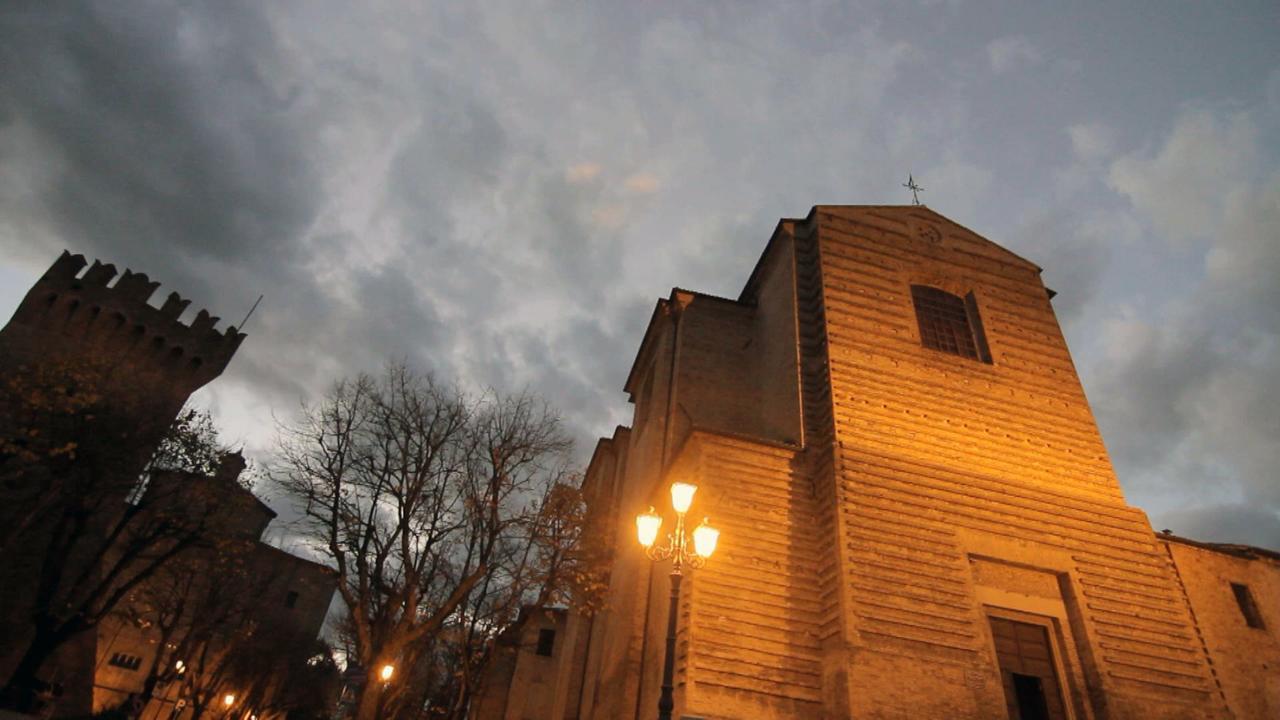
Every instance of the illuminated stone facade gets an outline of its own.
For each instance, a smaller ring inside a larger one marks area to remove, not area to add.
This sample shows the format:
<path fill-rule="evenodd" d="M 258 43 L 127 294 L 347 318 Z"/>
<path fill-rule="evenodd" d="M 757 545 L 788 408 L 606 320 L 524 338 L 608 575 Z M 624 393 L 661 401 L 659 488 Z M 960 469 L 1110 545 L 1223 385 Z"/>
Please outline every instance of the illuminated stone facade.
<path fill-rule="evenodd" d="M 708 517 L 723 530 L 716 557 L 686 578 L 679 611 L 675 718 L 1257 718 L 1278 716 L 1280 568 L 1276 554 L 1156 538 L 1144 513 L 1125 502 L 1062 336 L 1039 267 L 924 207 L 821 206 L 802 219 L 783 219 L 736 301 L 677 289 L 656 307 L 625 388 L 635 406 L 634 424 L 599 442 L 584 483 L 594 515 L 614 538 L 609 608 L 586 623 L 575 644 L 584 672 L 575 704 L 506 718 L 653 719 L 660 688 L 669 583 L 666 564 L 650 563 L 634 539 L 633 516 L 651 505 L 670 509 L 665 490 L 675 478 L 699 485 L 691 515 Z M 1250 628 L 1231 587 L 1246 584 L 1262 617 Z"/>

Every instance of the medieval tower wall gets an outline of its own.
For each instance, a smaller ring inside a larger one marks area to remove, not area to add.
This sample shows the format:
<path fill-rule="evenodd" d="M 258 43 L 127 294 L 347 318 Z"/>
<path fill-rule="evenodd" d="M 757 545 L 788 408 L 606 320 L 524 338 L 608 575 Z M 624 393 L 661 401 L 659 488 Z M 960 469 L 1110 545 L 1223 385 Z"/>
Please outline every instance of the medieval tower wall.
<path fill-rule="evenodd" d="M 188 326 L 178 320 L 191 302 L 171 291 L 160 308 L 147 303 L 160 285 L 145 274 L 126 270 L 119 276 L 114 266 L 96 261 L 86 269 L 85 257 L 64 252 L 26 294 L 9 323 L 0 332 L 0 365 L 10 371 L 24 365 L 66 363 L 102 369 L 110 379 L 102 384 L 102 392 L 134 402 L 139 395 L 148 398 L 158 414 L 172 416 L 193 392 L 221 374 L 245 337 L 232 326 L 221 332 L 214 329 L 219 319 L 202 309 Z"/>
<path fill-rule="evenodd" d="M 102 496 L 90 498 L 97 508 L 123 507 L 153 450 L 192 392 L 220 375 L 245 337 L 233 327 L 216 331 L 217 318 L 202 309 L 188 325 L 178 320 L 190 302 L 171 292 L 159 309 L 147 303 L 160 284 L 141 274 L 96 261 L 89 267 L 85 257 L 64 252 L 31 288 L 0 333 L 0 377 L 5 381 L 0 398 L 0 435 L 22 446 L 25 434 L 35 433 L 48 447 L 76 447 L 75 441 L 93 437 L 102 456 L 85 461 L 83 450 L 76 459 Z M 51 545 L 54 521 L 44 517 L 40 501 L 65 478 L 47 474 L 42 463 L 6 478 L 6 503 L 0 503 L 0 523 L 30 527 L 21 537 L 22 552 L 13 554 L 0 575 L 0 635 L 15 639 L 0 650 L 0 670 L 6 677 L 18 661 L 19 638 L 25 637 L 45 548 Z M 93 678 L 93 632 L 87 632 L 63 648 L 57 661 L 59 677 Z M 61 706 L 87 713 L 91 704 L 91 682 L 69 686 Z M 90 563 L 100 545 L 79 541 L 65 548 L 68 566 Z M 58 396 L 95 400 L 76 410 L 58 408 Z M 93 515 L 96 523 L 106 526 L 113 510 Z"/>

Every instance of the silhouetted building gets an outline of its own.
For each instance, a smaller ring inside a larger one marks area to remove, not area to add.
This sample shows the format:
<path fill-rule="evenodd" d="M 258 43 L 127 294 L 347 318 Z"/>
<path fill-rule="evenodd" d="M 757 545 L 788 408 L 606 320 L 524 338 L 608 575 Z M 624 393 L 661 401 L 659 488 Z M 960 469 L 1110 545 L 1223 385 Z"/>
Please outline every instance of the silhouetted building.
<path fill-rule="evenodd" d="M 608 720 L 655 717 L 663 662 L 670 566 L 649 561 L 636 540 L 633 517 L 651 505 L 671 511 L 666 489 L 677 479 L 698 485 L 690 517 L 708 516 L 721 529 L 720 548 L 705 568 L 688 573 L 682 591 L 675 668 L 675 718 L 1260 718 L 1280 716 L 1280 562 L 1275 552 L 1154 535 L 1146 515 L 1123 498 L 1037 266 L 924 207 L 819 206 L 803 218 L 781 220 L 738 299 L 676 289 L 657 304 L 624 389 L 635 406 L 634 424 L 599 442 L 584 482 L 593 515 L 607 523 L 613 551 L 608 604 L 572 640 L 576 661 L 555 664 L 580 678 L 549 680 L 523 643 L 512 667 L 499 666 L 477 707 L 477 718 Z M 541 677 L 554 698 L 530 703 L 535 686 L 521 677 Z"/>
<path fill-rule="evenodd" d="M 226 456 L 218 473 L 207 478 L 186 473 L 159 473 L 148 488 L 169 501 L 192 497 L 193 512 L 204 512 L 203 503 L 213 503 L 209 540 L 136 590 L 118 612 L 98 627 L 93 692 L 94 712 L 115 707 L 141 696 L 152 667 L 162 676 L 139 720 L 175 720 L 193 717 L 196 696 L 202 693 L 215 715 L 228 710 L 221 702 L 228 695 L 234 696 L 233 714 L 266 720 L 284 715 L 271 710 L 279 705 L 279 678 L 288 670 L 281 665 L 313 651 L 337 585 L 333 570 L 262 542 L 260 537 L 277 514 L 237 481 L 245 463 L 238 453 Z M 253 656 L 246 667 L 232 653 Z M 173 624 L 167 628 L 161 623 L 167 615 Z"/>
<path fill-rule="evenodd" d="M 142 518 L 164 512 L 190 516 L 206 512 L 200 550 L 187 552 L 166 567 L 201 563 L 212 554 L 238 545 L 239 574 L 262 608 L 253 620 L 271 626 L 283 638 L 297 634 L 315 639 L 334 588 L 332 573 L 320 566 L 263 544 L 258 540 L 274 513 L 236 481 L 245 464 L 238 454 L 227 456 L 216 476 L 154 472 L 141 499 L 130 498 L 144 472 L 144 465 L 192 392 L 221 374 L 245 337 L 233 327 L 216 330 L 217 319 L 202 309 L 188 325 L 179 319 L 190 302 L 171 292 L 160 308 L 148 304 L 159 284 L 129 269 L 117 277 L 115 267 L 64 252 L 34 285 L 0 333 L 0 377 L 6 384 L 0 399 L 0 538 L 5 541 L 0 567 L 0 681 L 8 679 L 28 643 L 41 567 L 57 534 L 73 538 L 60 583 L 69 586 L 80 574 L 94 579 L 135 536 L 130 529 L 108 543 L 108 532 L 129 507 L 139 508 Z M 110 619 L 72 639 L 39 672 L 40 677 L 61 690 L 56 710 L 60 716 L 89 713 L 134 693 L 157 652 L 155 633 L 136 601 L 154 582 L 135 586 Z M 58 472 L 78 471 L 98 494 L 78 536 L 65 534 L 69 519 L 81 523 L 67 503 L 49 505 L 47 498 L 75 494 Z M 95 433 L 111 435 L 92 468 L 81 444 Z M 188 590 L 190 595 L 205 595 L 220 579 L 206 576 Z M 91 410 L 74 410 L 76 397 L 92 398 Z M 148 550 L 158 554 L 173 546 L 159 543 Z M 38 443 L 53 437 L 53 453 Z M 23 532 L 12 536 L 2 533 L 16 526 Z"/>
<path fill-rule="evenodd" d="M 95 261 L 87 270 L 85 257 L 64 252 L 26 294 L 9 322 L 0 331 L 0 366 L 8 376 L 20 367 L 67 363 L 93 366 L 107 375 L 100 389 L 111 401 L 128 406 L 140 428 L 166 428 L 192 393 L 221 374 L 245 337 L 232 326 L 220 332 L 214 328 L 219 319 L 202 309 L 188 325 L 178 320 L 191 302 L 172 291 L 159 309 L 147 303 L 160 284 L 127 269 L 117 277 L 115 266 Z"/>

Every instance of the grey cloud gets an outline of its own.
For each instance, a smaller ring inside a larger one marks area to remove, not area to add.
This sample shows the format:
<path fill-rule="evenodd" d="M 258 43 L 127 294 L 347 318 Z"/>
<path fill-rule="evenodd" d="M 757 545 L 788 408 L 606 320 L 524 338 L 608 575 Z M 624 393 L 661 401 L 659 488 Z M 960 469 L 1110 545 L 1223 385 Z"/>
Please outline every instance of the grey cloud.
<path fill-rule="evenodd" d="M 283 416 L 336 378 L 399 357 L 477 387 L 537 390 L 562 409 L 583 453 L 630 410 L 620 389 L 655 300 L 677 285 L 734 297 L 778 220 L 825 202 L 908 202 L 899 184 L 914 170 L 932 207 L 1044 265 L 1082 368 L 1085 379 L 1123 479 L 1140 505 L 1162 484 L 1185 496 L 1206 476 L 1228 493 L 1263 498 L 1271 390 L 1275 385 L 1275 318 L 1260 311 L 1277 305 L 1273 195 L 1218 193 L 1217 179 L 1268 180 L 1276 162 L 1260 149 L 1252 159 L 1226 146 L 1248 135 L 1228 112 L 1166 128 L 1152 120 L 1218 87 L 1274 110 L 1274 91 L 1193 69 L 1153 79 L 1134 71 L 1133 52 L 1174 60 L 1210 55 L 1213 37 L 1231 37 L 1240 78 L 1270 76 L 1271 38 L 1220 14 L 1194 20 L 1218 28 L 1171 43 L 1126 44 L 1140 33 L 1116 16 L 1117 37 L 1062 25 L 1051 12 L 1014 20 L 992 7 L 868 9 L 849 5 L 548 6 L 431 4 L 227 3 L 173 7 L 156 3 L 8 4 L 0 17 L 0 257 L 33 273 L 66 245 L 145 272 L 236 322 L 260 292 L 267 296 L 248 327 L 249 338 L 214 393 L 220 405 L 248 399 L 233 431 L 269 448 L 273 411 Z M 1150 284 L 1117 277 L 1138 262 L 1123 220 L 1183 239 L 1145 246 L 1157 268 L 1186 290 L 1184 307 L 1139 304 Z M 984 43 L 992 26 L 1034 40 L 1045 62 L 995 78 Z M 1102 334 L 1107 313 L 1125 304 L 1135 307 L 1128 353 L 1104 362 L 1073 341 Z M 1044 170 L 1084 160 L 1070 196 L 1045 207 Z M 1181 172 L 1206 141 L 1223 147 L 1207 183 Z M 1270 116 L 1256 108 L 1248 118 L 1263 149 Z M 1111 129 L 1106 138 L 1064 132 L 1064 127 Z M 1108 176 L 1101 165 L 1112 149 L 1125 154 Z M 1216 237 L 1205 267 L 1184 253 L 1202 251 Z M 1084 63 L 1078 74 L 1054 71 L 1058 61 Z M 1182 223 L 1183 214 L 1203 205 L 1211 215 Z M 1141 108 L 1111 101 L 1153 94 Z"/>
<path fill-rule="evenodd" d="M 1039 50 L 1027 37 L 1020 35 L 1012 35 L 996 39 L 987 44 L 986 50 L 991 69 L 998 74 L 1010 71 L 1016 68 L 1037 64 L 1043 59 Z"/>
<path fill-rule="evenodd" d="M 44 182 L 33 203 L 7 185 L 0 194 L 0 209 L 6 217 L 26 217 L 25 225 L 50 229 L 33 237 L 7 238 L 25 253 L 50 259 L 64 246 L 144 272 L 236 323 L 260 290 L 273 295 L 255 319 L 257 329 L 281 330 L 280 300 L 292 301 L 293 322 L 325 316 L 332 303 L 311 284 L 301 264 L 307 248 L 299 241 L 320 202 L 317 174 L 307 151 L 307 138 L 292 116 L 274 36 L 251 5 L 220 4 L 208 7 L 101 3 L 82 6 L 32 4 L 5 15 L 0 25 L 0 105 L 6 120 L 3 163 L 39 169 Z"/>
<path fill-rule="evenodd" d="M 1117 159 L 1111 166 L 1108 183 L 1118 192 L 1128 197 L 1136 209 L 1150 220 L 1160 237 L 1170 242 L 1181 243 L 1207 238 L 1213 233 L 1221 217 L 1221 203 L 1227 188 L 1235 184 L 1253 181 L 1257 158 L 1257 128 L 1246 112 L 1221 117 L 1205 109 L 1182 114 L 1157 154 L 1133 153 Z"/>
<path fill-rule="evenodd" d="M 1013 231 L 1010 237 L 1010 245 L 1045 269 L 1043 278 L 1047 286 L 1060 293 L 1054 300 L 1054 306 L 1060 322 L 1069 327 L 1078 322 L 1100 289 L 1103 274 L 1111 259 L 1114 238 L 1106 236 L 1085 224 L 1083 215 L 1060 207 L 1031 218 L 1024 224 Z"/>
<path fill-rule="evenodd" d="M 4 81 L 0 104 L 9 124 L 27 126 L 36 145 L 13 150 L 55 166 L 40 211 L 70 241 L 96 249 L 109 238 L 112 252 L 152 260 L 157 249 L 169 247 L 169 254 L 207 255 L 225 260 L 253 253 L 283 265 L 294 258 L 287 240 L 312 213 L 314 177 L 302 144 L 287 122 L 288 100 L 273 89 L 268 78 L 278 68 L 271 36 L 247 6 L 213 5 L 208 15 L 162 5 L 147 6 L 101 3 L 81 14 L 70 5 L 49 6 L 9 15 L 0 27 Z"/>
<path fill-rule="evenodd" d="M 1151 226 L 1160 229 L 1180 222 L 1188 208 L 1208 208 L 1194 234 L 1213 238 L 1204 245 L 1200 276 L 1160 307 L 1147 310 L 1148 320 L 1112 321 L 1111 360 L 1100 372 L 1093 398 L 1120 475 L 1132 486 L 1157 499 L 1165 514 L 1191 518 L 1210 535 L 1240 542 L 1269 543 L 1275 540 L 1275 515 L 1280 512 L 1280 483 L 1275 470 L 1280 460 L 1280 327 L 1275 314 L 1280 286 L 1280 232 L 1276 228 L 1280 181 L 1253 185 L 1249 162 L 1231 162 L 1232 172 L 1218 178 L 1226 191 L 1177 181 L 1170 197 L 1147 191 L 1129 194 L 1140 212 L 1151 214 Z M 1223 173 L 1222 157 L 1206 158 L 1201 151 L 1187 152 L 1187 133 L 1235 127 L 1239 131 L 1217 135 L 1218 140 L 1234 138 L 1221 149 L 1227 157 L 1242 158 L 1257 155 L 1253 131 L 1243 132 L 1239 122 L 1194 113 L 1179 120 L 1168 140 L 1149 163 L 1119 160 L 1111 177 L 1123 176 L 1129 187 L 1158 189 L 1172 178 Z M 1239 502 L 1272 519 L 1269 524 L 1230 522 L 1220 508 L 1198 514 L 1187 508 L 1200 504 L 1217 506 Z"/>
<path fill-rule="evenodd" d="M 1248 538 L 1248 543 L 1267 548 L 1280 548 L 1280 515 L 1272 509 L 1260 508 L 1245 504 L 1220 504 L 1155 514 L 1151 518 L 1153 527 L 1159 530 L 1168 529 L 1179 535 L 1209 542 L 1241 543 L 1241 538 Z"/>

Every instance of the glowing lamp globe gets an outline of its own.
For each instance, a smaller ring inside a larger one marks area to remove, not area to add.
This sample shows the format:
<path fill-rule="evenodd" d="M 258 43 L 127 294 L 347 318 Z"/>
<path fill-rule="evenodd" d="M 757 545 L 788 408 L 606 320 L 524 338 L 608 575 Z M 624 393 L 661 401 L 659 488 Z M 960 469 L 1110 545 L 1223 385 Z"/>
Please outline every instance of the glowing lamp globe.
<path fill-rule="evenodd" d="M 672 504 L 675 511 L 681 514 L 686 513 L 689 509 L 691 505 L 693 497 L 697 489 L 696 485 L 680 482 L 672 483 L 671 490 Z"/>
<path fill-rule="evenodd" d="M 661 517 L 655 512 L 654 508 L 650 507 L 649 511 L 641 514 L 636 517 L 637 532 L 639 541 L 645 548 L 652 547 L 657 538 L 662 521 Z"/>
<path fill-rule="evenodd" d="M 234 705 L 237 697 L 233 694 L 229 693 L 223 696 L 223 701 L 224 705 L 228 707 Z"/>
<path fill-rule="evenodd" d="M 714 553 L 720 532 L 719 530 L 709 525 L 706 518 L 694 531 L 693 534 L 694 545 L 696 554 L 705 559 L 709 558 Z"/>
<path fill-rule="evenodd" d="M 380 676 L 383 682 L 388 682 L 392 678 L 395 669 L 393 665 L 387 664 L 380 669 Z"/>

